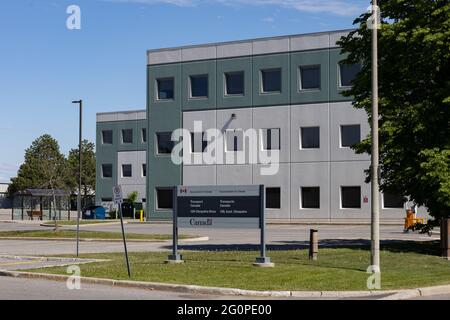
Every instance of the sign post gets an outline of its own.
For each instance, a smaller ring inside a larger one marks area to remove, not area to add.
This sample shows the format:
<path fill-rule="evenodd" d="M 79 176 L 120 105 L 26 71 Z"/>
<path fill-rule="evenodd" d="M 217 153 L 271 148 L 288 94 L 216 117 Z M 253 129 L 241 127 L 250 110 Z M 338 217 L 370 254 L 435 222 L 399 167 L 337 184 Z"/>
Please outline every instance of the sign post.
<path fill-rule="evenodd" d="M 116 205 L 118 205 L 120 217 L 121 227 L 125 253 L 126 262 L 127 266 L 128 276 L 131 277 L 131 273 L 130 268 L 126 242 L 122 213 L 122 208 L 123 198 L 122 189 L 120 185 L 116 185 L 118 186 L 113 187 L 113 200 Z"/>
<path fill-rule="evenodd" d="M 253 185 L 241 186 L 237 185 L 227 186 L 182 186 L 174 187 L 173 194 L 173 251 L 166 262 L 182 262 L 181 257 L 177 252 L 178 230 L 178 226 L 196 228 L 260 228 L 260 256 L 253 265 L 263 267 L 273 267 L 274 265 L 266 255 L 265 232 L 265 214 L 264 185 Z"/>
<path fill-rule="evenodd" d="M 178 214 L 177 201 L 178 187 L 173 187 L 173 193 L 172 197 L 173 201 L 173 236 L 172 255 L 169 255 L 168 260 L 166 260 L 166 263 L 183 263 L 182 257 L 178 252 Z"/>

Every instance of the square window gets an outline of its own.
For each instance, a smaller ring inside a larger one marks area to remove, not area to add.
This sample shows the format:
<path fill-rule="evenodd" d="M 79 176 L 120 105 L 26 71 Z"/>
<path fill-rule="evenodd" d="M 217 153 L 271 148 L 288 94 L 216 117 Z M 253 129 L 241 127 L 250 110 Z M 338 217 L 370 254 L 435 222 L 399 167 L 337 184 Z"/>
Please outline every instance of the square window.
<path fill-rule="evenodd" d="M 301 149 L 319 149 L 320 147 L 320 127 L 302 127 L 300 132 L 301 138 Z"/>
<path fill-rule="evenodd" d="M 146 177 L 147 174 L 146 169 L 146 164 L 142 164 L 142 176 L 145 177 Z"/>
<path fill-rule="evenodd" d="M 320 187 L 302 187 L 301 190 L 301 208 L 304 209 L 320 209 Z"/>
<path fill-rule="evenodd" d="M 397 194 L 386 192 L 384 192 L 383 195 L 383 208 L 393 208 L 391 209 L 398 208 L 404 208 L 405 198 L 402 196 Z"/>
<path fill-rule="evenodd" d="M 133 130 L 131 129 L 123 129 L 122 132 L 122 143 L 126 144 L 129 143 L 133 143 Z"/>
<path fill-rule="evenodd" d="M 265 189 L 266 191 L 266 208 L 271 209 L 280 209 L 281 207 L 281 188 L 277 187 L 270 187 Z"/>
<path fill-rule="evenodd" d="M 341 187 L 341 206 L 343 209 L 348 208 L 352 209 L 353 208 L 361 208 L 361 187 L 359 186 L 345 186 Z"/>
<path fill-rule="evenodd" d="M 321 69 L 320 65 L 315 65 L 317 66 L 304 66 L 300 67 L 300 90 L 320 90 L 321 86 Z"/>
<path fill-rule="evenodd" d="M 233 72 L 231 73 L 225 73 L 225 79 L 226 83 L 225 87 L 226 91 L 225 94 L 228 95 L 243 95 L 244 93 L 244 72 Z"/>
<path fill-rule="evenodd" d="M 111 130 L 106 130 L 102 131 L 102 143 L 105 144 L 112 144 L 113 142 L 113 131 Z"/>
<path fill-rule="evenodd" d="M 262 84 L 262 93 L 272 93 L 277 92 L 277 93 L 281 92 L 282 83 L 281 76 L 281 69 L 273 69 L 269 70 L 262 70 L 261 72 Z"/>
<path fill-rule="evenodd" d="M 236 152 L 243 151 L 243 145 L 244 141 L 243 136 L 243 131 L 239 129 L 232 129 L 226 131 L 226 151 L 231 152 Z"/>
<path fill-rule="evenodd" d="M 122 177 L 132 177 L 132 165 L 130 164 L 123 164 L 122 167 Z"/>
<path fill-rule="evenodd" d="M 156 208 L 161 210 L 172 209 L 173 209 L 173 190 L 168 188 L 157 188 L 156 191 Z"/>
<path fill-rule="evenodd" d="M 174 146 L 174 142 L 171 139 L 172 132 L 163 132 L 161 133 L 156 133 L 157 141 L 157 146 L 158 146 L 157 150 L 158 154 L 171 154 L 172 150 Z"/>
<path fill-rule="evenodd" d="M 102 177 L 105 178 L 112 178 L 112 164 L 102 164 Z"/>
<path fill-rule="evenodd" d="M 193 98 L 207 98 L 208 96 L 208 75 L 197 75 L 195 76 L 190 76 L 190 97 Z"/>
<path fill-rule="evenodd" d="M 263 150 L 280 150 L 280 129 L 278 128 L 272 128 L 270 129 L 262 129 L 262 134 Z"/>
<path fill-rule="evenodd" d="M 361 125 L 342 125 L 341 128 L 341 147 L 351 147 L 361 141 L 360 126 Z"/>
<path fill-rule="evenodd" d="M 146 128 L 142 128 L 141 132 L 142 140 L 143 143 L 147 142 L 147 132 Z"/>
<path fill-rule="evenodd" d="M 200 153 L 205 152 L 208 142 L 206 139 L 206 134 L 204 131 L 203 133 L 199 132 L 191 132 L 191 149 L 192 153 Z"/>
<path fill-rule="evenodd" d="M 351 87 L 352 85 L 353 80 L 354 80 L 361 69 L 361 64 L 339 64 L 339 86 L 342 87 Z"/>
<path fill-rule="evenodd" d="M 174 78 L 165 78 L 163 79 L 157 79 L 157 99 L 160 100 L 173 100 L 174 98 Z"/>

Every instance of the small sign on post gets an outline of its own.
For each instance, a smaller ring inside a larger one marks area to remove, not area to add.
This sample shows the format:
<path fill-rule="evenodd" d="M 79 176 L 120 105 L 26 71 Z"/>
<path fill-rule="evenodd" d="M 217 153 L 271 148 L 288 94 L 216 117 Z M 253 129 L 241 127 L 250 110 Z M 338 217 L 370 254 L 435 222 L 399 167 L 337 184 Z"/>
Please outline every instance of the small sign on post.
<path fill-rule="evenodd" d="M 122 211 L 123 196 L 122 189 L 120 185 L 117 185 L 113 187 L 113 199 L 114 203 L 118 206 L 119 210 L 121 226 L 123 240 L 125 253 L 126 262 L 127 266 L 128 276 L 131 277 L 131 273 L 130 268 L 128 255 L 127 248 L 126 240 L 123 222 Z"/>

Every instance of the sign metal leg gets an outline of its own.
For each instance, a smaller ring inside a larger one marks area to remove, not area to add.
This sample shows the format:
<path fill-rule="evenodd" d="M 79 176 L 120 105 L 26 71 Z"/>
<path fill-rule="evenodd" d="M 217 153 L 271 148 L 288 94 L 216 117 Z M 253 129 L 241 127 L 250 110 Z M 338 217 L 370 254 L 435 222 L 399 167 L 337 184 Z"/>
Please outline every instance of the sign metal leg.
<path fill-rule="evenodd" d="M 168 256 L 168 260 L 166 260 L 166 263 L 183 263 L 182 257 L 183 256 L 178 253 L 178 234 L 177 213 L 177 187 L 174 187 L 173 190 L 173 237 L 172 254 Z"/>
<path fill-rule="evenodd" d="M 260 185 L 260 197 L 261 201 L 260 206 L 261 213 L 260 220 L 260 257 L 256 257 L 256 262 L 252 265 L 256 266 L 261 267 L 273 267 L 276 265 L 275 264 L 271 262 L 270 257 L 266 257 L 266 246 L 265 231 L 266 227 L 265 218 L 265 202 L 264 185 Z"/>

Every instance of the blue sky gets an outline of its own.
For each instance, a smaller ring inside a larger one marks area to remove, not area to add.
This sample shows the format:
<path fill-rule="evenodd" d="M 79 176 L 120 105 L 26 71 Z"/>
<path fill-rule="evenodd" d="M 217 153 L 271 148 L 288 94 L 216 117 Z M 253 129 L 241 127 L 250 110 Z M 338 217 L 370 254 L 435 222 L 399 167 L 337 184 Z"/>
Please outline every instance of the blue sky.
<path fill-rule="evenodd" d="M 371 1 L 355 0 L 69 0 L 2 0 L 0 4 L 0 182 L 5 182 L 14 176 L 23 159 L 24 151 L 34 139 L 45 133 L 49 133 L 60 142 L 61 151 L 66 154 L 78 144 L 78 108 L 70 102 L 81 97 L 84 101 L 84 137 L 95 142 L 95 113 L 100 112 L 139 109 L 145 109 L 146 85 L 146 49 L 292 34 L 351 28 L 353 19 L 369 5 Z M 66 29 L 67 7 L 74 4 L 81 8 L 81 30 L 70 30 Z"/>

